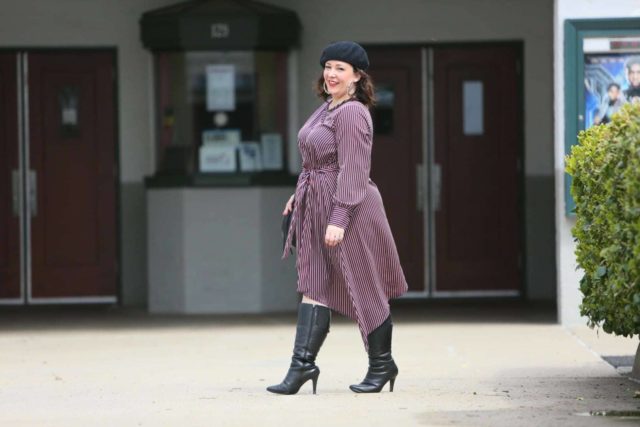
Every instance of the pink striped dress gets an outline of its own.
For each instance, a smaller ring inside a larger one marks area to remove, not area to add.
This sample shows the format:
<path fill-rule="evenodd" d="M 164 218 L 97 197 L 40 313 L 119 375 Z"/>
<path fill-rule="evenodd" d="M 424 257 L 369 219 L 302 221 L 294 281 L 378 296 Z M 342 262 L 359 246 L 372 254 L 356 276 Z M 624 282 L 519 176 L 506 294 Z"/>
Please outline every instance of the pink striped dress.
<path fill-rule="evenodd" d="M 290 252 L 292 235 L 295 230 L 297 255 L 296 264 L 298 275 L 297 291 L 357 321 L 366 349 L 368 348 L 367 336 L 389 316 L 389 299 L 399 296 L 407 291 L 407 285 L 379 191 L 369 177 L 373 130 L 371 116 L 367 107 L 354 99 L 339 105 L 333 110 L 328 109 L 329 101 L 325 102 L 310 116 L 298 133 L 298 145 L 302 158 L 302 171 L 298 178 L 291 224 L 285 244 L 283 259 Z M 345 229 L 343 241 L 335 247 L 329 247 L 323 242 L 328 223 Z"/>

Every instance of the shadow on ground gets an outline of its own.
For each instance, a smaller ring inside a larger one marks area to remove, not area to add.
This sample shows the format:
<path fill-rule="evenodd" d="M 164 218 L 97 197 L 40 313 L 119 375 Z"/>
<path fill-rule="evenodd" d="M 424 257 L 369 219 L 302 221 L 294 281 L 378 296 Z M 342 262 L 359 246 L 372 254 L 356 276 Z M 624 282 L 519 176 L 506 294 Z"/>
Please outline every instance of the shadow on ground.
<path fill-rule="evenodd" d="M 108 329 L 184 327 L 188 328 L 209 327 L 221 324 L 227 327 L 263 324 L 295 324 L 295 313 L 209 315 L 211 314 L 151 314 L 144 308 L 121 307 L 116 305 L 92 305 L 61 305 L 9 306 L 0 308 L 0 330 L 4 331 L 57 330 Z M 477 322 L 490 323 L 517 323 L 550 324 L 556 323 L 556 304 L 546 303 L 528 303 L 516 299 L 479 301 L 475 300 L 440 300 L 436 301 L 418 300 L 401 300 L 392 302 L 392 313 L 395 321 L 406 323 L 418 322 L 457 323 Z M 339 323 L 352 321 L 337 314 L 332 321 Z"/>

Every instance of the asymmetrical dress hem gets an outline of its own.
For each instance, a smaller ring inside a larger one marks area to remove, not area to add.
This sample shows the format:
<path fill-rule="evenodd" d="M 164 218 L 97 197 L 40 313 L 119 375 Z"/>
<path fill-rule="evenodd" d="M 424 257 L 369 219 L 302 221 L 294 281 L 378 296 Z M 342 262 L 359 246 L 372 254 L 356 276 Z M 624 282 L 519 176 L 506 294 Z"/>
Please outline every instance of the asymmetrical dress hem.
<path fill-rule="evenodd" d="M 288 257 L 294 233 L 296 237 L 296 266 L 298 274 L 297 291 L 356 321 L 366 349 L 368 345 L 367 336 L 387 319 L 390 313 L 389 300 L 405 293 L 408 287 L 401 266 L 380 193 L 370 177 L 373 124 L 368 108 L 356 100 L 347 101 L 329 111 L 329 99 L 313 112 L 298 133 L 298 145 L 302 159 L 302 168 L 296 187 L 292 217 L 283 252 L 283 259 Z M 334 247 L 325 246 L 324 239 L 327 225 L 335 225 L 345 230 L 343 241 Z"/>

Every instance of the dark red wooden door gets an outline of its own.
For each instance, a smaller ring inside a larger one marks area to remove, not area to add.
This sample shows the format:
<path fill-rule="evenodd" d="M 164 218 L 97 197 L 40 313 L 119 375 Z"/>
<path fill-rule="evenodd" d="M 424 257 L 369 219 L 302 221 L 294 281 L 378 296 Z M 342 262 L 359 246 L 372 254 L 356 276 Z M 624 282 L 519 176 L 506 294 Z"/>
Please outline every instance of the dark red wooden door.
<path fill-rule="evenodd" d="M 19 166 L 18 115 L 17 54 L 0 54 L 0 300 L 15 299 L 21 297 L 20 286 L 20 214 L 18 180 Z"/>
<path fill-rule="evenodd" d="M 113 54 L 109 52 L 38 52 L 29 54 L 29 86 L 30 169 L 35 172 L 35 201 L 31 210 L 32 285 L 31 294 L 32 298 L 106 296 L 116 296 L 116 182 Z"/>
<path fill-rule="evenodd" d="M 368 52 L 371 64 L 369 71 L 375 83 L 378 100 L 378 104 L 372 111 L 374 130 L 371 177 L 381 192 L 387 214 L 410 291 L 424 291 L 425 286 L 424 273 L 424 248 L 422 199 L 418 198 L 417 178 L 418 168 L 422 162 L 421 73 L 420 49 L 415 48 L 369 48 Z"/>
<path fill-rule="evenodd" d="M 436 292 L 457 292 L 518 291 L 520 287 L 520 231 L 518 194 L 519 180 L 520 102 L 518 86 L 518 67 L 519 53 L 516 47 L 436 48 L 434 54 L 434 82 L 435 162 L 441 169 L 440 201 L 435 220 L 436 258 Z"/>

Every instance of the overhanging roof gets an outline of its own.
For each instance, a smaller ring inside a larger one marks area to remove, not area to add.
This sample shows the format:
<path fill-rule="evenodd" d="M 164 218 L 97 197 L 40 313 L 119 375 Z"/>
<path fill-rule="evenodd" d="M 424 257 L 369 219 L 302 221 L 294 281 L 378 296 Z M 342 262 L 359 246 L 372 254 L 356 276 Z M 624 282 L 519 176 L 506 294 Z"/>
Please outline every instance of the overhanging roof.
<path fill-rule="evenodd" d="M 152 50 L 214 50 L 287 49 L 298 44 L 301 27 L 296 12 L 251 0 L 191 0 L 144 13 L 140 20 L 142 42 L 145 47 Z"/>

